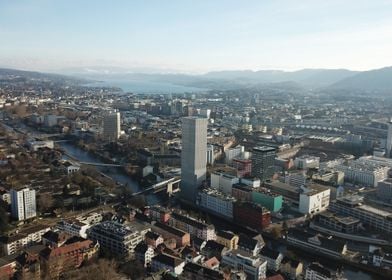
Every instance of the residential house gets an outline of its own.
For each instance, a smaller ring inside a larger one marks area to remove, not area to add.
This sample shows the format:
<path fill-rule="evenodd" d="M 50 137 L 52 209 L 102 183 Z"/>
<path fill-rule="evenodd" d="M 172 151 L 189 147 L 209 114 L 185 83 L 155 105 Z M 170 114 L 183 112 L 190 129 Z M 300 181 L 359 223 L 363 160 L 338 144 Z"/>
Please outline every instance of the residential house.
<path fill-rule="evenodd" d="M 152 271 L 156 271 L 167 270 L 171 272 L 173 272 L 177 275 L 179 275 L 182 273 L 185 263 L 182 259 L 174 257 L 161 253 L 152 258 L 151 263 L 151 267 Z"/>
<path fill-rule="evenodd" d="M 217 234 L 216 238 L 216 242 L 223 245 L 230 250 L 234 250 L 238 248 L 238 246 L 239 236 L 231 232 L 227 231 L 218 231 Z"/>
<path fill-rule="evenodd" d="M 154 249 L 143 241 L 142 240 L 135 248 L 135 258 L 142 263 L 144 267 L 147 267 L 151 262 L 151 260 L 154 256 Z"/>
<path fill-rule="evenodd" d="M 277 251 L 271 249 L 267 247 L 263 247 L 261 251 L 260 250 L 260 254 L 266 261 L 267 259 L 267 266 L 269 270 L 277 272 L 280 268 L 280 265 L 283 258 L 283 254 Z"/>

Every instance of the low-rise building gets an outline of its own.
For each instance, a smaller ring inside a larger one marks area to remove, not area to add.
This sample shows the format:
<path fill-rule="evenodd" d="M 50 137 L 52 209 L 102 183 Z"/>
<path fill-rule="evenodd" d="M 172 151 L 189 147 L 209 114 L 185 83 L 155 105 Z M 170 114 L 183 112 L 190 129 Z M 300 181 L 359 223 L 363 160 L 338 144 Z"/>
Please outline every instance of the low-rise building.
<path fill-rule="evenodd" d="M 63 220 L 58 223 L 56 227 L 61 231 L 63 231 L 71 235 L 79 236 L 83 238 L 87 238 L 87 231 L 91 226 L 91 225 L 83 223 L 76 219 L 69 219 L 67 220 Z"/>
<path fill-rule="evenodd" d="M 264 279 L 266 276 L 267 265 L 267 261 L 258 256 L 254 256 L 246 251 L 238 250 L 233 250 L 225 253 L 222 257 L 222 262 L 221 260 L 222 265 L 228 266 L 235 270 L 240 270 L 244 271 L 247 276 L 247 279 L 254 280 Z"/>
<path fill-rule="evenodd" d="M 392 203 L 392 179 L 386 179 L 384 180 L 379 182 L 377 188 L 377 197 L 381 200 L 388 203 Z"/>
<path fill-rule="evenodd" d="M 186 232 L 170 226 L 159 222 L 156 222 L 152 227 L 153 231 L 154 231 L 162 235 L 165 240 L 170 239 L 174 239 L 176 243 L 176 246 L 179 247 L 185 246 L 190 244 L 190 234 Z"/>
<path fill-rule="evenodd" d="M 233 175 L 222 172 L 213 172 L 211 175 L 211 188 L 217 189 L 218 190 L 223 193 L 227 194 L 231 194 L 233 185 L 238 183 L 239 182 L 239 178 Z"/>
<path fill-rule="evenodd" d="M 208 240 L 201 248 L 201 253 L 208 259 L 215 257 L 216 258 L 219 260 L 221 260 L 222 256 L 225 252 L 229 250 L 229 249 L 222 244 L 217 242 L 217 241 L 212 240 Z"/>
<path fill-rule="evenodd" d="M 254 189 L 251 194 L 252 202 L 253 202 L 267 208 L 269 211 L 273 212 L 277 212 L 281 210 L 283 203 L 283 199 L 282 195 L 279 195 L 270 191 L 269 189 L 260 187 L 261 188 Z"/>
<path fill-rule="evenodd" d="M 283 254 L 278 251 L 275 251 L 267 247 L 265 247 L 260 251 L 260 255 L 267 261 L 267 268 L 272 271 L 278 271 L 280 268 L 281 262 L 283 258 Z"/>
<path fill-rule="evenodd" d="M 176 275 L 180 275 L 183 271 L 184 265 L 185 267 L 185 263 L 182 259 L 171 256 L 162 253 L 152 258 L 151 263 L 151 267 L 152 271 L 157 271 L 166 270 L 175 273 Z"/>
<path fill-rule="evenodd" d="M 191 236 L 195 236 L 202 239 L 207 240 L 215 239 L 215 229 L 214 225 L 205 223 L 205 222 L 195 219 L 189 216 L 183 214 L 177 211 L 173 211 L 170 218 L 168 222 L 169 225 L 189 233 Z"/>
<path fill-rule="evenodd" d="M 41 261 L 47 269 L 47 274 L 53 278 L 57 277 L 64 271 L 70 269 L 74 269 L 80 267 L 84 261 L 87 261 L 97 256 L 99 251 L 99 243 L 95 241 L 90 240 L 75 236 L 68 239 L 60 246 L 56 247 L 48 247 L 40 252 L 40 257 Z"/>
<path fill-rule="evenodd" d="M 359 219 L 363 224 L 368 226 L 374 229 L 387 233 L 392 233 L 392 213 L 386 210 L 368 205 L 363 202 L 363 197 L 356 195 L 346 195 L 338 198 L 330 204 L 329 209 L 331 211 L 342 215 L 349 216 Z"/>
<path fill-rule="evenodd" d="M 298 188 L 302 186 L 306 185 L 307 179 L 306 174 L 304 171 L 300 171 L 298 172 L 289 172 L 284 174 L 284 176 L 282 176 L 278 179 L 283 182 L 290 185 L 291 186 Z"/>
<path fill-rule="evenodd" d="M 252 176 L 245 176 L 241 178 L 240 179 L 240 183 L 247 185 L 252 188 L 257 188 L 261 186 L 261 181 L 258 177 Z"/>
<path fill-rule="evenodd" d="M 355 184 L 359 184 L 365 186 L 372 187 L 376 187 L 379 181 L 382 181 L 388 178 L 388 173 L 391 167 L 378 165 L 379 164 L 361 160 L 357 160 L 355 161 L 350 161 L 339 165 L 335 167 L 336 170 L 344 172 L 345 180 L 351 182 Z"/>
<path fill-rule="evenodd" d="M 261 235 L 258 235 L 252 238 L 247 235 L 243 234 L 240 234 L 239 237 L 238 245 L 238 249 L 245 251 L 249 253 L 254 256 L 258 255 L 262 248 L 264 247 L 265 243 Z"/>
<path fill-rule="evenodd" d="M 306 155 L 302 155 L 304 156 L 297 157 L 295 158 L 294 163 L 295 167 L 299 169 L 306 169 L 304 170 L 311 168 L 319 168 L 320 162 L 320 158 L 318 157 Z"/>
<path fill-rule="evenodd" d="M 233 205 L 236 199 L 230 195 L 227 195 L 215 189 L 209 188 L 199 191 L 199 197 L 197 201 L 198 205 L 207 211 L 211 212 L 216 215 L 229 219 L 233 219 Z"/>
<path fill-rule="evenodd" d="M 97 224 L 90 228 L 88 232 L 88 236 L 92 239 L 98 241 L 102 249 L 109 253 L 110 253 L 119 258 L 127 258 L 133 255 L 135 247 L 139 243 L 143 240 L 145 235 L 149 228 L 144 228 L 138 229 L 123 225 L 113 221 L 104 221 L 104 222 Z"/>
<path fill-rule="evenodd" d="M 15 279 L 13 278 L 16 271 L 16 263 L 15 256 L 13 255 L 11 256 L 5 256 L 0 258 L 0 279 Z"/>
<path fill-rule="evenodd" d="M 159 234 L 152 231 L 148 231 L 145 235 L 145 240 L 146 244 L 154 248 L 156 248 L 161 244 L 164 242 L 163 236 Z"/>
<path fill-rule="evenodd" d="M 239 236 L 231 232 L 227 231 L 221 231 L 223 230 L 219 231 L 218 230 L 216 237 L 216 242 L 221 244 L 230 250 L 234 250 L 239 248 L 238 247 Z"/>
<path fill-rule="evenodd" d="M 281 273 L 285 275 L 290 279 L 297 279 L 303 272 L 303 263 L 299 261 L 290 259 L 288 257 L 284 257 L 281 262 L 280 269 Z"/>
<path fill-rule="evenodd" d="M 148 244 L 143 241 L 142 240 L 135 248 L 135 259 L 142 263 L 144 267 L 146 267 L 150 264 L 152 259 L 154 256 L 154 251 L 153 247 L 149 246 Z"/>
<path fill-rule="evenodd" d="M 271 222 L 271 218 L 270 211 L 263 207 L 257 204 L 250 202 L 236 202 L 234 205 L 234 221 L 239 224 L 253 229 L 260 230 L 268 226 Z"/>
<path fill-rule="evenodd" d="M 234 184 L 232 188 L 232 192 L 231 194 L 236 200 L 243 201 L 252 201 L 252 188 L 245 184 L 241 183 L 236 183 L 238 184 Z"/>
<path fill-rule="evenodd" d="M 330 280 L 334 279 L 332 272 L 321 265 L 317 263 L 312 263 L 307 267 L 305 271 L 305 275 L 304 279 L 307 280 Z"/>
<path fill-rule="evenodd" d="M 13 235 L 7 236 L 2 236 L 0 239 L 1 248 L 4 255 L 8 255 L 15 254 L 20 252 L 24 249 L 29 247 L 42 241 L 42 237 L 46 232 L 50 230 L 50 226 L 40 225 L 36 225 L 23 230 Z"/>
<path fill-rule="evenodd" d="M 319 214 L 316 218 L 316 221 L 319 225 L 332 229 L 332 230 L 344 233 L 352 234 L 357 232 L 362 228 L 361 223 L 359 219 L 348 216 L 340 216 L 328 211 L 324 211 L 324 212 Z"/>
<path fill-rule="evenodd" d="M 195 263 L 187 262 L 184 267 L 181 275 L 183 279 L 204 280 L 204 279 L 211 280 L 221 280 L 225 279 L 223 274 L 221 271 L 212 269 L 209 268 Z"/>
<path fill-rule="evenodd" d="M 290 230 L 287 236 L 287 241 L 289 245 L 297 246 L 305 250 L 313 252 L 318 252 L 324 255 L 328 256 L 332 258 L 339 259 L 345 255 L 347 251 L 347 245 L 343 242 L 332 238 L 328 238 L 323 236 L 319 234 L 314 235 L 306 231 L 294 229 Z"/>
<path fill-rule="evenodd" d="M 148 213 L 150 217 L 153 221 L 158 221 L 162 223 L 166 223 L 169 221 L 171 214 L 170 210 L 167 209 L 163 207 L 157 206 L 151 206 L 153 207 L 149 208 Z"/>
<path fill-rule="evenodd" d="M 317 184 L 313 184 L 306 187 L 300 187 L 299 212 L 306 214 L 316 214 L 320 212 L 324 211 L 328 208 L 330 201 L 330 189 L 326 187 Z"/>
<path fill-rule="evenodd" d="M 236 169 L 237 173 L 237 177 L 241 178 L 243 177 L 250 176 L 251 174 L 252 168 L 251 170 L 252 165 L 252 161 L 249 159 L 245 159 L 235 158 L 232 160 L 232 164 L 235 169 Z"/>
<path fill-rule="evenodd" d="M 48 140 L 44 141 L 28 141 L 28 143 L 27 143 L 30 150 L 34 152 L 38 151 L 40 149 L 46 148 L 53 149 L 54 147 L 54 141 Z"/>

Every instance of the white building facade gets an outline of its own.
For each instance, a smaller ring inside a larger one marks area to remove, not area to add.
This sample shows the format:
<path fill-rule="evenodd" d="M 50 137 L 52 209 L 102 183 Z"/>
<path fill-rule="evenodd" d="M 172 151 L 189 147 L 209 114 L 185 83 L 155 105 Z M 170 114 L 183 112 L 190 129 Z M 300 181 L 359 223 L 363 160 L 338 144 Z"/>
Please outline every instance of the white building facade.
<path fill-rule="evenodd" d="M 19 190 L 11 189 L 11 209 L 12 217 L 20 221 L 36 217 L 36 195 L 35 190 L 27 188 Z"/>

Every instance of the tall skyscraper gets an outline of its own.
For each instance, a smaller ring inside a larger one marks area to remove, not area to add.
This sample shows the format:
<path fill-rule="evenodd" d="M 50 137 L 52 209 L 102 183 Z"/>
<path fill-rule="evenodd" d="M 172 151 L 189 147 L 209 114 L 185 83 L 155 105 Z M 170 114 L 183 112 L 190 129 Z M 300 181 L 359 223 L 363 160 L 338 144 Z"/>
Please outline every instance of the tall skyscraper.
<path fill-rule="evenodd" d="M 35 217 L 36 215 L 36 196 L 35 191 L 28 188 L 23 189 L 19 190 L 11 189 L 11 210 L 12 216 L 20 221 Z"/>
<path fill-rule="evenodd" d="M 392 145 L 392 121 L 389 121 L 387 125 L 388 125 L 387 139 L 386 144 L 386 157 L 389 158 L 391 157 Z"/>
<path fill-rule="evenodd" d="M 266 146 L 263 146 L 259 147 L 254 147 L 252 153 L 252 175 L 256 177 L 260 178 L 261 181 L 267 181 L 265 180 L 271 179 L 274 173 L 274 163 L 276 155 L 276 149 L 272 147 Z"/>
<path fill-rule="evenodd" d="M 206 178 L 207 150 L 207 125 L 208 121 L 206 118 L 190 117 L 184 117 L 182 120 L 182 142 L 181 165 L 181 194 L 182 198 L 190 202 L 194 202 L 196 198 L 198 188 Z"/>
<path fill-rule="evenodd" d="M 105 140 L 112 141 L 117 141 L 120 136 L 121 131 L 120 120 L 120 113 L 118 112 L 111 112 L 106 115 L 105 115 L 103 123 L 103 135 L 105 139 Z"/>

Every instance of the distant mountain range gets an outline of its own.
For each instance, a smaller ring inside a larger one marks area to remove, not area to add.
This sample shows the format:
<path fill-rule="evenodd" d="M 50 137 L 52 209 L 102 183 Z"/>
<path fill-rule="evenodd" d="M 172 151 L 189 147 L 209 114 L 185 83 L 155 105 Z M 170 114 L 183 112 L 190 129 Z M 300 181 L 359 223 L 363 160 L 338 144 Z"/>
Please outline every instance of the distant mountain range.
<path fill-rule="evenodd" d="M 335 89 L 350 89 L 367 91 L 371 92 L 375 92 L 388 93 L 392 95 L 392 67 L 387 67 L 379 69 L 368 71 L 360 72 L 355 75 L 347 77 L 336 82 L 331 85 L 330 88 Z"/>
<path fill-rule="evenodd" d="M 343 69 L 305 69 L 296 71 L 266 70 L 255 71 L 247 70 L 240 71 L 234 70 L 208 72 L 208 73 L 199 75 L 166 73 L 138 73 L 137 71 L 142 69 L 133 69 L 129 70 L 120 68 L 89 67 L 91 68 L 80 68 L 71 70 L 66 73 L 92 79 L 99 79 L 107 81 L 114 80 L 141 80 L 161 82 L 165 82 L 188 86 L 215 89 L 231 89 L 249 87 L 262 86 L 266 84 L 283 84 L 310 89 L 341 90 L 351 90 L 369 92 L 392 93 L 392 67 L 360 72 Z"/>
<path fill-rule="evenodd" d="M 384 94 L 388 94 L 392 93 L 392 67 L 388 67 L 369 71 L 352 71 L 344 69 L 306 69 L 295 71 L 267 70 L 253 71 L 249 70 L 239 71 L 216 71 L 198 75 L 190 74 L 166 73 L 158 73 L 151 70 L 138 68 L 130 69 L 115 67 L 90 67 L 86 68 L 80 68 L 64 69 L 56 73 L 82 79 L 97 80 L 109 82 L 112 81 L 140 81 L 170 83 L 175 85 L 179 85 L 220 90 L 233 89 L 262 87 L 275 85 L 286 87 L 322 90 L 339 90 L 365 92 L 372 92 Z M 8 72 L 11 73 L 25 74 L 30 73 L 30 76 L 43 77 L 43 73 L 5 69 L 0 69 L 0 76 Z M 47 74 L 52 77 L 62 77 L 58 75 Z M 144 71 L 149 73 L 139 73 Z"/>

